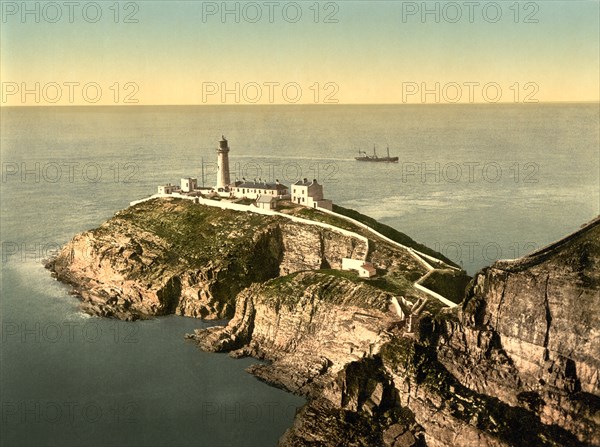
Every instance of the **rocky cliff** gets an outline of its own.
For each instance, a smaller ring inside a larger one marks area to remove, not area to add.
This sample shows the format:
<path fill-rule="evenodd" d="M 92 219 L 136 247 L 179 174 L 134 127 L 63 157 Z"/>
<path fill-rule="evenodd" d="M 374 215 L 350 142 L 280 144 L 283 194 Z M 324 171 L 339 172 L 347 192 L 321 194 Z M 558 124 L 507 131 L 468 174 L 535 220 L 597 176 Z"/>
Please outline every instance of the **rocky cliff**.
<path fill-rule="evenodd" d="M 477 274 L 469 286 L 460 306 L 450 310 L 412 285 L 418 280 L 459 302 L 467 277 L 442 261 L 424 278 L 428 269 L 414 252 L 378 237 L 336 216 L 293 206 L 283 211 L 353 231 L 355 235 L 275 216 L 219 209 L 176 199 L 160 199 L 141 203 L 120 212 L 98 228 L 76 236 L 47 265 L 59 279 L 72 285 L 89 313 L 128 319 L 172 313 L 202 318 L 234 317 L 226 325 L 198 331 L 189 335 L 202 349 L 264 359 L 267 363 L 251 367 L 250 372 L 268 383 L 308 397 L 308 402 L 280 441 L 280 446 L 396 446 L 571 446 L 600 445 L 600 319 L 600 218 L 555 244 L 519 260 L 498 262 Z M 370 260 L 378 270 L 376 278 L 367 279 L 339 270 L 342 257 Z M 404 244 L 415 242 L 401 234 Z"/>
<path fill-rule="evenodd" d="M 279 443 L 283 446 L 551 446 L 600 445 L 599 341 L 600 319 L 600 220 L 595 220 L 576 233 L 526 258 L 496 263 L 475 276 L 462 307 L 433 314 L 426 311 L 418 315 L 410 332 L 406 322 L 388 308 L 388 295 L 351 279 L 315 272 L 307 272 L 252 287 L 241 294 L 235 317 L 226 327 L 201 330 L 191 335 L 204 350 L 231 351 L 233 356 L 250 355 L 269 360 L 269 364 L 251 368 L 251 372 L 270 383 L 309 396 L 309 402 Z"/>
<path fill-rule="evenodd" d="M 252 284 L 304 270 L 340 269 L 342 258 L 369 259 L 379 271 L 378 280 L 370 282 L 381 289 L 416 297 L 422 294 L 412 288 L 412 282 L 424 275 L 427 269 L 405 249 L 386 243 L 374 241 L 372 237 L 366 242 L 366 232 L 346 221 L 312 210 L 309 218 L 336 225 L 355 232 L 355 236 L 319 226 L 299 222 L 280 216 L 269 216 L 200 205 L 183 199 L 154 199 L 136 205 L 118 213 L 98 228 L 77 235 L 46 265 L 59 280 L 71 284 L 83 301 L 84 310 L 94 314 L 125 319 L 133 319 L 170 313 L 208 319 L 232 317 L 237 294 Z M 456 280 L 459 284 L 467 276 L 463 273 Z"/>
<path fill-rule="evenodd" d="M 329 267 L 339 268 L 343 257 L 364 257 L 368 248 L 362 240 L 317 227 L 295 223 L 287 219 L 197 205 L 182 199 L 155 199 L 129 208 L 120 212 L 96 229 L 76 235 L 47 265 L 59 280 L 73 285 L 76 293 L 82 297 L 86 311 L 100 315 L 128 319 L 173 313 L 181 315 L 211 319 L 228 317 L 232 315 L 236 294 L 253 283 L 301 270 Z"/>

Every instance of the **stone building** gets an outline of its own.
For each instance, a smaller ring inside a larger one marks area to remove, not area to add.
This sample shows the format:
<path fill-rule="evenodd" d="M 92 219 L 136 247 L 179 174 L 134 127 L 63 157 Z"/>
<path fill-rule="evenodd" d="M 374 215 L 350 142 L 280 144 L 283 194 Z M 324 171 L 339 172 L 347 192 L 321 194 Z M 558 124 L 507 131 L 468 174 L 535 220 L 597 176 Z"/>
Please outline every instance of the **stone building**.
<path fill-rule="evenodd" d="M 175 191 L 179 190 L 179 187 L 170 183 L 166 183 L 168 184 L 158 186 L 158 194 L 171 194 Z"/>
<path fill-rule="evenodd" d="M 331 200 L 324 199 L 323 186 L 318 183 L 316 179 L 309 181 L 305 178 L 296 182 L 292 185 L 291 198 L 292 202 L 312 208 L 323 208 L 331 211 L 333 207 L 333 204 Z"/>
<path fill-rule="evenodd" d="M 181 191 L 184 192 L 191 192 L 195 190 L 198 186 L 197 179 L 191 177 L 181 178 Z"/>
<path fill-rule="evenodd" d="M 348 258 L 342 258 L 342 270 L 352 270 L 358 272 L 359 276 L 364 278 L 368 278 L 372 277 L 376 275 L 376 270 L 374 266 L 370 262 Z"/>
<path fill-rule="evenodd" d="M 276 208 L 276 204 L 277 200 L 276 198 L 270 195 L 262 194 L 264 195 L 259 196 L 255 203 L 255 205 L 259 208 L 263 209 L 272 210 Z"/>
<path fill-rule="evenodd" d="M 251 199 L 256 199 L 260 196 L 265 195 L 279 199 L 286 198 L 289 194 L 288 187 L 280 183 L 277 179 L 275 183 L 269 183 L 258 179 L 260 180 L 246 181 L 245 180 L 238 184 L 234 184 L 230 185 L 231 192 L 236 197 L 241 198 L 245 197 Z"/>

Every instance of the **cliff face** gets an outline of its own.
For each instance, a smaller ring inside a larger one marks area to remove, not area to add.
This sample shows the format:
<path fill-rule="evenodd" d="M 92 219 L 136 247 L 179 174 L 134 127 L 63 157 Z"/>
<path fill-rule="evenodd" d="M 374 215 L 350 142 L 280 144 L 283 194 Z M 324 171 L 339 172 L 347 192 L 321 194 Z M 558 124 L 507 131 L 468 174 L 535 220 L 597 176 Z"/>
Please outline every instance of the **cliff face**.
<path fill-rule="evenodd" d="M 83 301 L 83 309 L 93 314 L 124 319 L 133 319 L 172 313 L 206 319 L 219 319 L 233 316 L 237 294 L 250 285 L 305 270 L 341 269 L 342 258 L 367 259 L 378 269 L 377 279 L 369 282 L 380 289 L 404 295 L 411 300 L 424 295 L 412 287 L 413 282 L 424 275 L 427 270 L 409 250 L 381 240 L 366 239 L 365 230 L 337 217 L 301 207 L 299 211 L 309 211 L 311 215 L 302 217 L 344 228 L 346 232 L 327 227 L 291 220 L 282 216 L 268 216 L 201 205 L 183 199 L 155 199 L 136 205 L 118 213 L 98 228 L 77 235 L 46 265 L 59 280 L 71 284 Z M 449 281 L 459 286 L 468 278 L 463 272 Z"/>
<path fill-rule="evenodd" d="M 352 280 L 308 272 L 271 281 L 243 292 L 234 318 L 227 327 L 198 331 L 192 336 L 204 350 L 232 351 L 234 355 L 252 355 L 269 360 L 273 363 L 249 369 L 263 380 L 309 396 L 309 401 L 279 444 L 283 446 L 421 446 L 569 446 L 600 445 L 599 341 L 600 273 L 600 220 L 596 220 L 582 230 L 539 253 L 513 262 L 499 262 L 475 276 L 462 307 L 433 316 L 426 313 L 417 320 L 414 333 L 407 333 L 405 323 L 386 308 L 389 296 L 376 290 L 357 288 Z"/>
<path fill-rule="evenodd" d="M 505 354 L 511 367 L 505 370 L 514 383 L 498 377 L 490 377 L 478 386 L 482 391 L 512 404 L 527 406 L 539 415 L 541 422 L 555 424 L 577 434 L 579 438 L 594 444 L 600 444 L 600 239 L 600 220 L 596 219 L 580 231 L 538 252 L 519 260 L 498 262 L 476 276 L 466 298 L 461 319 L 462 323 L 475 334 L 488 331 L 495 340 L 496 350 Z M 476 345 L 473 339 L 457 340 L 456 336 L 445 337 L 448 364 L 457 363 L 451 360 L 457 354 L 469 353 Z M 475 366 L 468 375 L 483 374 L 482 369 Z M 457 368 L 456 375 L 467 383 L 464 372 Z"/>
<path fill-rule="evenodd" d="M 342 370 L 346 364 L 373 355 L 392 335 L 385 330 L 398 318 L 390 307 L 391 294 L 362 283 L 357 283 L 331 273 L 303 272 L 249 287 L 238 296 L 235 316 L 226 327 L 216 327 L 197 331 L 194 337 L 203 349 L 213 351 L 234 351 L 233 356 L 250 355 L 272 361 L 268 366 L 257 366 L 252 368 L 253 373 L 264 380 L 284 387 L 292 392 L 307 394 Z"/>
<path fill-rule="evenodd" d="M 88 312 L 127 319 L 170 313 L 207 318 L 234 317 L 226 326 L 197 331 L 189 336 L 203 349 L 265 359 L 269 363 L 249 368 L 261 380 L 308 397 L 308 402 L 280 442 L 282 447 L 316 445 L 325 447 L 352 446 L 571 446 L 600 445 L 600 219 L 596 219 L 578 232 L 530 256 L 513 261 L 498 262 L 475 276 L 460 307 L 448 310 L 412 285 L 428 271 L 412 252 L 376 237 L 357 237 L 276 216 L 230 211 L 173 199 L 144 202 L 121 212 L 97 229 L 77 235 L 48 265 L 59 279 L 73 285 Z M 423 279 L 424 284 L 458 300 L 466 276 L 440 263 L 437 270 Z M 358 259 L 365 257 L 377 267 L 377 277 L 366 280 L 339 270 L 343 256 Z M 369 236 L 346 221 L 308 209 L 298 209 L 305 216 Z"/>
<path fill-rule="evenodd" d="M 329 267 L 339 268 L 343 257 L 363 257 L 368 249 L 362 240 L 317 227 L 291 222 L 286 219 L 201 206 L 182 200 L 154 200 L 140 204 L 120 212 L 98 228 L 75 236 L 47 265 L 61 281 L 72 284 L 84 302 L 84 309 L 91 313 L 125 319 L 172 313 L 209 319 L 223 318 L 232 315 L 236 294 L 251 284 L 301 270 Z"/>

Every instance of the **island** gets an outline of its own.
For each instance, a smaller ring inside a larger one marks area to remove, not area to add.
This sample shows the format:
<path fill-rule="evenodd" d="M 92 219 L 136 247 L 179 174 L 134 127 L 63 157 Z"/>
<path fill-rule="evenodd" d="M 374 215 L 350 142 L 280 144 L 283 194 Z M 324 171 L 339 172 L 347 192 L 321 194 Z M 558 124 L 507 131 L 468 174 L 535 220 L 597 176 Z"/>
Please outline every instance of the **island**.
<path fill-rule="evenodd" d="M 212 320 L 228 319 L 226 325 L 200 329 L 185 337 L 203 350 L 265 360 L 248 370 L 262 381 L 306 397 L 307 402 L 281 440 L 279 446 L 375 446 L 398 447 L 423 446 L 600 446 L 600 217 L 566 237 L 520 259 L 497 261 L 471 278 L 453 262 L 402 233 L 357 212 L 317 198 L 311 207 L 284 196 L 262 207 L 258 197 L 232 197 L 228 179 L 220 179 L 222 191 L 180 193 L 162 190 L 155 196 L 134 203 L 97 228 L 77 235 L 45 264 L 57 279 L 71 285 L 89 314 L 128 320 L 173 314 Z"/>

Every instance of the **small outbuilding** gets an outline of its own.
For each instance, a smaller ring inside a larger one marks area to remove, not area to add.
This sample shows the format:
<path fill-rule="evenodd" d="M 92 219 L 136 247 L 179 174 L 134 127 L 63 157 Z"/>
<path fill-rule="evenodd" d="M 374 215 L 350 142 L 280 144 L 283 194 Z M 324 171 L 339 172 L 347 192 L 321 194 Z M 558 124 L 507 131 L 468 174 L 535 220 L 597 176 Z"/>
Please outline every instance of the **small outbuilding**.
<path fill-rule="evenodd" d="M 195 190 L 198 186 L 197 179 L 191 177 L 181 178 L 181 191 L 184 192 L 191 192 Z"/>
<path fill-rule="evenodd" d="M 178 188 L 170 183 L 167 184 L 158 186 L 158 194 L 171 194 Z"/>
<path fill-rule="evenodd" d="M 353 270 L 357 272 L 359 276 L 364 278 L 368 278 L 372 277 L 376 275 L 376 270 L 374 266 L 370 262 L 359 260 L 352 259 L 348 258 L 342 258 L 342 270 Z"/>
<path fill-rule="evenodd" d="M 255 204 L 258 208 L 271 210 L 275 209 L 277 200 L 275 197 L 268 195 L 264 195 L 264 194 L 259 196 L 255 203 Z"/>

